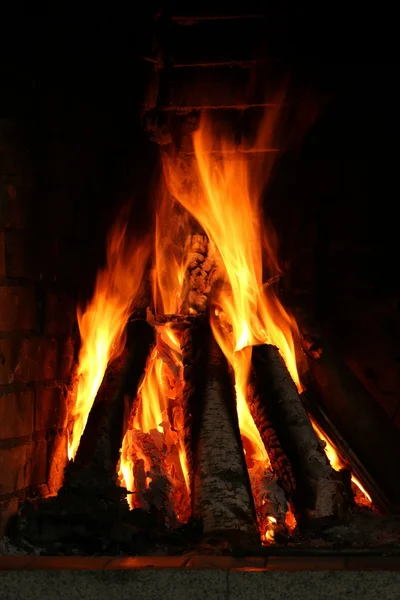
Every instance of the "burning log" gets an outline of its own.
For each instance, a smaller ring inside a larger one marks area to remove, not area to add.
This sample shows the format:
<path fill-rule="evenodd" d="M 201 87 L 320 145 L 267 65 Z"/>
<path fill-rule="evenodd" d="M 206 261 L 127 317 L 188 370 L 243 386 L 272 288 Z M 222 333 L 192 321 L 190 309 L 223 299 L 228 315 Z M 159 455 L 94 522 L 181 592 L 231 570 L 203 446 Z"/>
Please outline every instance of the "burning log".
<path fill-rule="evenodd" d="M 100 466 L 110 473 L 115 476 L 124 424 L 125 397 L 135 397 L 154 338 L 153 328 L 147 322 L 138 320 L 131 323 L 129 333 L 131 340 L 130 347 L 120 362 L 124 361 L 111 389 L 105 390 L 101 387 L 84 433 L 77 454 L 76 463 L 89 461 Z M 90 427 L 90 421 L 94 424 L 96 428 Z"/>
<path fill-rule="evenodd" d="M 201 410 L 195 411 L 201 419 L 194 421 L 199 425 L 197 430 L 193 431 L 194 468 L 193 483 L 193 515 L 202 519 L 204 533 L 211 534 L 223 533 L 225 538 L 234 537 L 238 534 L 254 540 L 258 538 L 254 508 L 240 437 L 235 408 L 235 395 L 226 360 L 214 339 L 208 334 L 208 344 L 203 345 L 203 353 L 207 352 L 209 359 L 198 358 L 196 365 L 196 379 L 200 384 L 201 388 L 197 390 L 191 389 L 189 393 L 198 395 L 196 399 L 201 399 Z M 193 344 L 192 352 L 195 357 L 202 350 Z M 190 369 L 185 369 L 185 381 L 191 376 Z M 185 399 L 193 407 L 193 397 Z"/>
<path fill-rule="evenodd" d="M 216 264 L 213 250 L 207 236 L 199 234 L 195 234 L 187 238 L 186 243 L 185 255 L 187 256 L 187 268 L 185 274 L 181 296 L 183 300 L 182 304 L 179 311 L 184 314 L 205 312 L 207 308 L 210 294 L 216 278 Z"/>
<path fill-rule="evenodd" d="M 248 394 L 247 398 L 250 411 L 259 432 L 268 454 L 273 471 L 277 477 L 277 481 L 288 497 L 292 498 L 296 487 L 296 482 L 293 474 L 292 467 L 286 455 L 278 438 L 268 415 L 267 407 L 260 394 L 254 374 L 252 374 L 251 379 L 248 385 Z"/>
<path fill-rule="evenodd" d="M 319 402 L 334 425 L 370 476 L 375 483 L 372 487 L 368 487 L 368 481 L 361 480 L 367 488 L 377 506 L 385 512 L 398 513 L 400 508 L 400 479 L 395 476 L 400 462 L 400 437 L 395 426 L 386 413 L 365 388 L 348 366 L 337 354 L 331 344 L 318 333 L 306 333 L 303 338 L 303 348 L 307 356 L 311 376 L 309 385 L 317 395 Z M 380 487 L 379 493 L 374 493 L 374 487 Z M 300 328 L 305 330 L 300 319 Z"/>
<path fill-rule="evenodd" d="M 261 345 L 253 348 L 253 366 L 259 393 L 266 404 L 268 412 L 283 449 L 292 466 L 297 485 L 291 499 L 299 521 L 317 524 L 334 517 L 344 519 L 348 514 L 348 486 L 344 474 L 336 472 L 331 466 L 314 431 L 296 388 L 279 353 L 278 349 L 270 345 Z"/>

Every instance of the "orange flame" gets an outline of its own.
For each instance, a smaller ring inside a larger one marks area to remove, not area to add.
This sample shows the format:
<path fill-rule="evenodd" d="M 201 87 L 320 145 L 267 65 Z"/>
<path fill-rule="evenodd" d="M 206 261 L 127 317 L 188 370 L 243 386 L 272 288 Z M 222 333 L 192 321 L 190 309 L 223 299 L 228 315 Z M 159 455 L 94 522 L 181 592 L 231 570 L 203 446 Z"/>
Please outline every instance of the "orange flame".
<path fill-rule="evenodd" d="M 81 341 L 77 373 L 78 379 L 77 386 L 71 399 L 70 418 L 71 426 L 68 443 L 68 458 L 74 459 L 94 401 L 104 376 L 108 363 L 118 357 L 124 349 L 125 341 L 125 328 L 132 309 L 132 304 L 138 292 L 150 250 L 150 246 L 147 240 L 138 243 L 135 239 L 128 243 L 126 233 L 126 221 L 121 216 L 110 232 L 107 245 L 107 257 L 106 266 L 98 271 L 93 297 L 83 312 L 79 307 L 77 312 Z"/>
<path fill-rule="evenodd" d="M 272 238 L 266 238 L 267 243 L 263 249 L 262 215 L 260 205 L 260 192 L 264 182 L 259 179 L 260 169 L 244 155 L 237 152 L 235 147 L 219 135 L 212 123 L 203 116 L 199 128 L 194 135 L 195 162 L 191 170 L 193 180 L 189 181 L 181 160 L 173 156 L 164 156 L 164 169 L 167 183 L 172 194 L 198 221 L 213 244 L 221 265 L 222 282 L 217 296 L 214 300 L 216 308 L 211 314 L 211 324 L 216 339 L 234 371 L 239 425 L 244 442 L 247 464 L 270 466 L 268 456 L 247 404 L 247 386 L 251 365 L 252 344 L 270 343 L 278 347 L 295 382 L 300 387 L 296 363 L 292 331 L 296 324 L 271 290 L 263 288 L 263 252 L 267 253 L 267 263 L 274 271 L 269 274 L 274 275 L 279 271 Z M 274 126 L 267 117 L 261 128 L 264 138 L 264 147 L 268 147 Z"/>
<path fill-rule="evenodd" d="M 190 517 L 189 494 L 189 475 L 185 450 L 183 426 L 184 422 L 179 396 L 183 379 L 183 369 L 179 339 L 171 324 L 167 324 L 157 327 L 158 336 L 157 343 L 148 361 L 145 375 L 138 393 L 138 401 L 136 414 L 132 415 L 122 443 L 119 473 L 121 482 L 129 491 L 139 493 L 138 486 L 134 475 L 137 459 L 143 459 L 146 473 L 146 490 L 151 484 L 153 475 L 151 460 L 143 445 L 143 434 L 147 434 L 146 443 L 148 448 L 158 445 L 159 467 L 165 480 L 171 485 L 170 497 L 171 509 L 182 523 Z M 181 295 L 187 258 L 184 242 L 178 238 L 188 233 L 179 219 L 174 219 L 173 208 L 170 197 L 163 190 L 156 218 L 156 226 L 154 264 L 152 281 L 153 303 L 158 315 L 178 313 L 181 300 Z M 131 494 L 128 498 L 130 508 L 141 505 Z"/>
<path fill-rule="evenodd" d="M 338 471 L 346 467 L 346 466 L 338 451 L 335 447 L 333 443 L 312 418 L 311 417 L 311 422 L 315 432 L 319 439 L 323 441 L 325 445 L 324 449 L 330 463 L 333 468 Z M 372 503 L 372 499 L 368 493 L 362 485 L 358 478 L 352 473 L 351 478 L 352 482 L 356 485 L 368 501 Z"/>

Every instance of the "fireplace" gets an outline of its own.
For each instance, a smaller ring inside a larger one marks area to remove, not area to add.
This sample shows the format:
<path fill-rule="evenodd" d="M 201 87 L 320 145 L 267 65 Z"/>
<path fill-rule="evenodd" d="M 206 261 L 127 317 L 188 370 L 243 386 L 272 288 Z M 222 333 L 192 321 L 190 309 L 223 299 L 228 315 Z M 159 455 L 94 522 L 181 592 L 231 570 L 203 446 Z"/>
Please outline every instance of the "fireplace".
<path fill-rule="evenodd" d="M 389 146 L 386 115 L 372 116 L 361 103 L 370 69 L 326 63 L 322 69 L 307 53 L 298 61 L 294 21 L 278 11 L 265 16 L 257 5 L 234 15 L 208 6 L 194 13 L 173 5 L 141 16 L 134 59 L 139 92 L 126 82 L 126 71 L 106 70 L 109 86 L 115 85 L 122 108 L 105 98 L 94 112 L 105 72 L 87 74 L 65 62 L 62 78 L 48 85 L 48 71 L 29 66 L 37 82 L 23 119 L 9 109 L 21 90 L 10 82 L 10 101 L 2 123 L 3 180 L 0 248 L 2 252 L 1 321 L 1 525 L 14 544 L 52 554 L 184 553 L 196 548 L 208 553 L 228 553 L 242 548 L 280 548 L 398 545 L 400 493 L 395 472 L 400 451 L 397 337 L 398 326 L 398 285 L 392 247 L 395 232 L 384 201 L 379 211 L 375 199 L 390 189 L 391 171 L 365 153 L 364 144 Z M 122 40 L 114 53 L 118 57 L 132 53 Z M 66 82 L 80 89 L 65 96 Z M 375 198 L 374 210 L 367 208 L 365 197 Z"/>

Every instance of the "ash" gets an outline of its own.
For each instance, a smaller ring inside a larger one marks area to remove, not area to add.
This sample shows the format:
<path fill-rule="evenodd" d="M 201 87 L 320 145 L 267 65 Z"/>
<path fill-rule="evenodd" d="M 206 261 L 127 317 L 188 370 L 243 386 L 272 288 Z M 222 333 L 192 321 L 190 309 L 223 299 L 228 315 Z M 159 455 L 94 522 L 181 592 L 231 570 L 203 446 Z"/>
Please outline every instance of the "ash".
<path fill-rule="evenodd" d="M 61 488 L 57 496 L 45 497 L 39 495 L 23 502 L 15 519 L 11 523 L 7 532 L 7 537 L 1 542 L 0 553 L 5 555 L 26 554 L 49 556 L 63 556 L 74 555 L 78 556 L 165 555 L 177 555 L 186 554 L 192 542 L 201 538 L 201 527 L 197 521 L 192 521 L 176 529 L 172 528 L 162 511 L 153 506 L 148 511 L 141 509 L 130 510 L 126 500 L 127 490 L 119 486 L 117 482 L 101 482 L 101 476 L 88 469 L 87 473 L 81 470 L 77 478 L 69 477 L 68 484 Z"/>

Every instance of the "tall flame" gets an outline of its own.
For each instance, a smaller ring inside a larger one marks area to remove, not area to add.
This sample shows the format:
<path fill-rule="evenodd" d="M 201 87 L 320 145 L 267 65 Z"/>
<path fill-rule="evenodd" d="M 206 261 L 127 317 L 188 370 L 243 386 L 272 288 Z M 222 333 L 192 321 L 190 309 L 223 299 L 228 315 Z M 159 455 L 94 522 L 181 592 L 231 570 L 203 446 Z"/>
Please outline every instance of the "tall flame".
<path fill-rule="evenodd" d="M 269 239 L 263 249 L 264 234 L 262 230 L 263 220 L 260 205 L 260 194 L 263 182 L 253 180 L 261 172 L 253 160 L 237 152 L 225 138 L 219 136 L 212 124 L 203 116 L 200 126 L 193 136 L 196 162 L 193 166 L 194 180 L 190 186 L 176 157 L 164 157 L 166 179 L 171 192 L 201 225 L 220 255 L 227 285 L 222 287 L 217 301 L 233 331 L 234 344 L 228 351 L 226 336 L 218 335 L 218 329 L 213 329 L 222 348 L 229 359 L 228 355 L 245 347 L 266 342 L 276 345 L 280 350 L 295 382 L 300 385 L 296 364 L 292 331 L 295 323 L 272 291 L 263 289 L 263 253 L 267 253 L 268 263 L 278 269 L 274 248 Z M 261 130 L 267 138 L 272 134 L 272 125 L 266 120 Z"/>
<path fill-rule="evenodd" d="M 140 506 L 139 495 L 144 494 L 150 487 L 154 474 L 154 470 L 149 449 L 157 447 L 157 460 L 160 456 L 159 470 L 170 488 L 170 501 L 174 512 L 180 522 L 186 521 L 190 515 L 189 490 L 189 479 L 184 440 L 184 419 L 180 401 L 180 394 L 183 377 L 180 343 L 172 324 L 168 323 L 157 327 L 157 343 L 148 361 L 145 375 L 138 393 L 137 411 L 132 415 L 122 442 L 119 473 L 121 482 L 128 490 L 137 494 L 128 496 L 129 507 Z M 187 257 L 182 237 L 189 233 L 180 219 L 174 217 L 174 208 L 168 195 L 161 188 L 159 205 L 156 217 L 155 245 L 152 280 L 153 304 L 158 315 L 178 313 L 180 302 Z M 139 459 L 144 460 L 145 481 L 139 482 L 135 476 Z"/>
<path fill-rule="evenodd" d="M 68 445 L 68 458 L 74 459 L 94 401 L 104 376 L 108 363 L 118 357 L 124 349 L 125 341 L 125 328 L 141 283 L 150 249 L 150 245 L 147 240 L 139 242 L 133 239 L 129 240 L 126 231 L 126 216 L 124 213 L 110 231 L 107 244 L 107 258 L 105 267 L 98 272 L 92 298 L 84 310 L 78 308 L 77 314 L 81 341 L 77 373 L 78 381 L 69 412 L 70 426 Z"/>
<path fill-rule="evenodd" d="M 269 275 L 275 275 L 278 267 L 272 239 L 267 237 L 267 243 L 263 248 L 264 236 L 260 203 L 260 192 L 265 182 L 257 179 L 263 170 L 256 168 L 255 162 L 240 154 L 225 138 L 220 136 L 211 122 L 203 115 L 199 128 L 194 135 L 195 163 L 192 167 L 193 180 L 189 182 L 183 171 L 180 160 L 173 156 L 164 156 L 164 167 L 167 183 L 172 193 L 200 224 L 215 247 L 220 259 L 223 280 L 215 300 L 215 309 L 211 314 L 211 323 L 214 335 L 234 371 L 239 425 L 244 443 L 248 464 L 256 462 L 268 469 L 269 460 L 263 443 L 251 415 L 247 402 L 247 386 L 251 365 L 251 345 L 269 343 L 278 347 L 295 382 L 300 386 L 296 364 L 292 331 L 295 323 L 271 290 L 263 288 L 263 253 L 267 252 L 267 263 L 276 270 Z M 273 124 L 266 119 L 261 128 L 267 146 L 273 131 Z"/>

